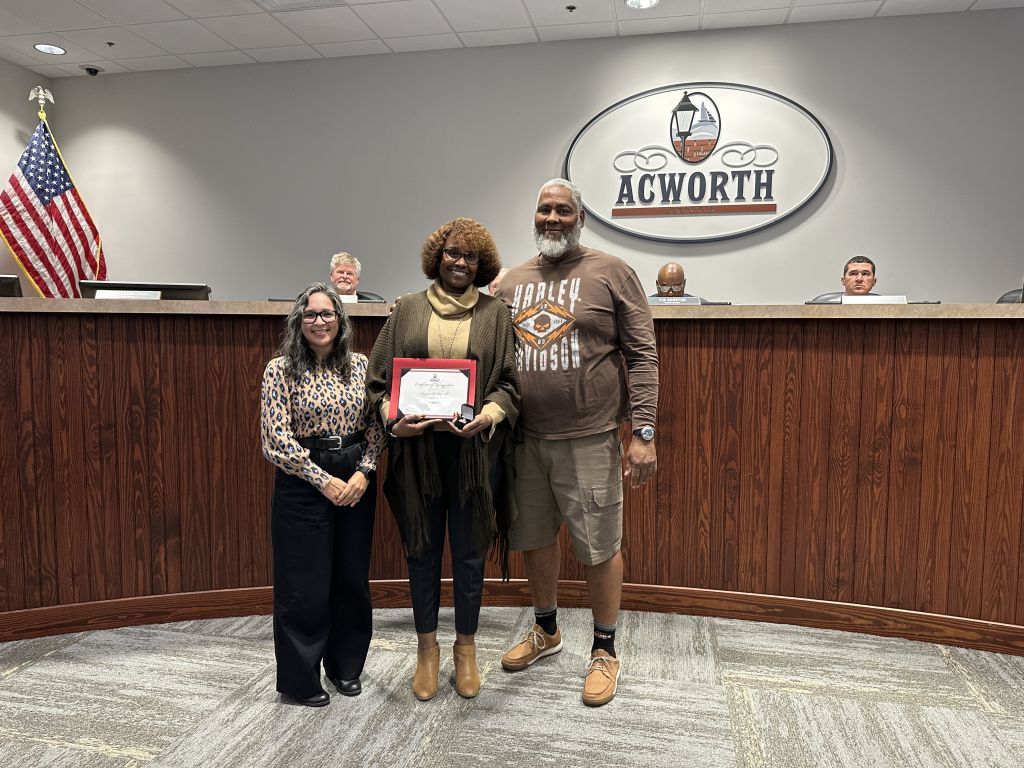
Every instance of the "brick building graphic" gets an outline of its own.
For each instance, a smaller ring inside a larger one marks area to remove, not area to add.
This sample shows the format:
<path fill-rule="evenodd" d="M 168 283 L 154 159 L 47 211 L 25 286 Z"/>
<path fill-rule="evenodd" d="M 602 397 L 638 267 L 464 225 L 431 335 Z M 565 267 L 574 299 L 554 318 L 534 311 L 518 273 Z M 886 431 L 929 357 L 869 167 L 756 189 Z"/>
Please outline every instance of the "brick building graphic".
<path fill-rule="evenodd" d="M 687 164 L 699 164 L 712 154 L 719 140 L 720 126 L 719 112 L 717 106 L 711 98 L 703 92 L 684 93 L 683 99 L 673 112 L 670 122 L 670 130 L 672 145 L 677 155 Z"/>

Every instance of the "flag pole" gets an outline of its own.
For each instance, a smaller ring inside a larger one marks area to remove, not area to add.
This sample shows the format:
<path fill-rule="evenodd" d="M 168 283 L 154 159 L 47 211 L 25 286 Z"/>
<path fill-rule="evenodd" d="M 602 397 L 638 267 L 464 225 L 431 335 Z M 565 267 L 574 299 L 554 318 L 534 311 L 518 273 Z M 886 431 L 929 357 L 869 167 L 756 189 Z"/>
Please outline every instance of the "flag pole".
<path fill-rule="evenodd" d="M 47 124 L 45 104 L 54 102 L 52 93 L 42 85 L 30 90 L 29 102 L 37 101 L 39 121 L 20 159 L 0 193 L 0 238 L 38 293 L 46 298 L 76 298 L 80 296 L 78 281 L 84 279 L 106 279 L 106 268 L 100 236 Z"/>

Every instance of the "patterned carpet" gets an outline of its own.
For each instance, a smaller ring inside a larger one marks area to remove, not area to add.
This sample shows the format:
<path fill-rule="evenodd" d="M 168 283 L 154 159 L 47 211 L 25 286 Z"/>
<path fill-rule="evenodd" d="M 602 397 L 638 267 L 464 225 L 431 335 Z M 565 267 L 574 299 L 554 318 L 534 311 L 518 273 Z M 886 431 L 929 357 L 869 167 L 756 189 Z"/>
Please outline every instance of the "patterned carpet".
<path fill-rule="evenodd" d="M 379 610 L 362 696 L 350 699 L 334 694 L 328 708 L 312 709 L 282 703 L 275 692 L 270 618 L 264 617 L 202 621 L 84 633 L 0 644 L 0 766 L 150 767 L 407 766 L 415 768 L 529 766 L 603 766 L 751 768 L 888 767 L 897 768 L 1024 767 L 1024 658 L 863 635 L 728 620 L 627 612 L 620 619 L 617 647 L 624 664 L 618 697 L 604 708 L 590 709 L 580 703 L 581 675 L 589 654 L 591 626 L 586 610 L 559 610 L 566 650 L 521 673 L 507 674 L 499 666 L 499 654 L 532 625 L 532 611 L 512 608 L 484 608 L 477 638 L 483 688 L 477 700 L 462 700 L 451 686 L 452 611 L 442 611 L 442 690 L 433 702 L 417 702 L 409 688 L 416 657 L 409 610 Z"/>

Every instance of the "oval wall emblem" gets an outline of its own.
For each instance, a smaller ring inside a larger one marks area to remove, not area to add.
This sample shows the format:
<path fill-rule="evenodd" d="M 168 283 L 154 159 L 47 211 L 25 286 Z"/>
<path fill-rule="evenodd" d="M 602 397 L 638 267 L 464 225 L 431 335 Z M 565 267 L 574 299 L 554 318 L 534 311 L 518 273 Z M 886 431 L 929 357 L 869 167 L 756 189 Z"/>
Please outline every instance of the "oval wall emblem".
<path fill-rule="evenodd" d="M 831 140 L 819 120 L 800 105 L 780 95 L 751 86 L 712 82 L 671 85 L 638 94 L 612 105 L 590 120 L 574 138 L 566 157 L 564 174 L 583 189 L 587 214 L 620 231 L 648 239 L 677 242 L 712 241 L 750 233 L 778 223 L 796 212 L 820 191 L 832 169 L 834 156 Z"/>

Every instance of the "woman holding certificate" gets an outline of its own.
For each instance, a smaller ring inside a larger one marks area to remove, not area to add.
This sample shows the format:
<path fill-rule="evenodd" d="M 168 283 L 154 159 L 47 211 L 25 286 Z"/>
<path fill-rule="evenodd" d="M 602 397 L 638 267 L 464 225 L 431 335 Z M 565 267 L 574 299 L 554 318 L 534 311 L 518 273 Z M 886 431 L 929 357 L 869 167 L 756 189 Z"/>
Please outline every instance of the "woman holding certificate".
<path fill-rule="evenodd" d="M 264 456 L 276 466 L 271 516 L 274 588 L 273 593 L 274 637 L 278 691 L 299 703 L 317 707 L 330 702 L 321 685 L 321 667 L 340 693 L 350 697 L 361 693 L 360 677 L 371 639 L 372 613 L 368 579 L 376 494 L 373 471 L 385 444 L 383 429 L 365 401 L 366 356 L 350 351 L 351 326 L 336 292 L 323 283 L 314 283 L 299 295 L 285 322 L 280 351 L 265 367 L 261 395 L 261 435 Z"/>
<path fill-rule="evenodd" d="M 510 462 L 520 398 L 510 311 L 501 301 L 477 291 L 492 281 L 502 266 L 492 236 L 480 223 L 463 217 L 445 224 L 428 237 L 420 253 L 423 272 L 432 282 L 425 291 L 403 297 L 386 322 L 371 352 L 367 382 L 368 396 L 386 422 L 391 439 L 384 489 L 405 545 L 418 647 L 417 664 L 411 690 L 422 701 L 437 695 L 440 654 L 437 635 L 442 553 L 447 532 L 452 557 L 456 635 L 453 650 L 456 692 L 467 699 L 476 696 L 480 687 L 474 641 L 481 604 L 485 555 L 495 545 L 507 572 L 508 532 L 512 503 Z"/>

